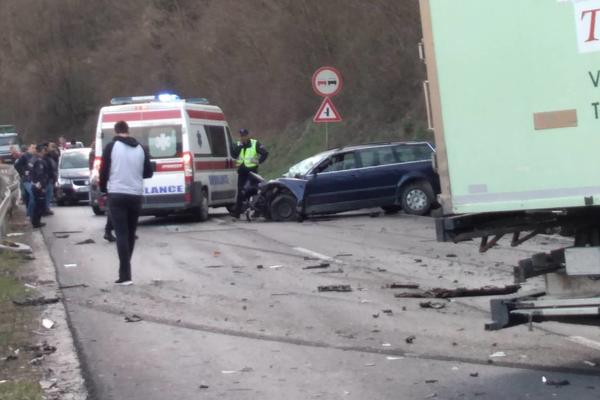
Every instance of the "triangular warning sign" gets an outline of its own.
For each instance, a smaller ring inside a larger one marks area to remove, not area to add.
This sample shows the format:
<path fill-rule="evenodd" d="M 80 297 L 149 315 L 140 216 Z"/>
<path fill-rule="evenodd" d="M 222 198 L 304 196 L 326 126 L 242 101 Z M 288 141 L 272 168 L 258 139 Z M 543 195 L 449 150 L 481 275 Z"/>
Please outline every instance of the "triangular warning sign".
<path fill-rule="evenodd" d="M 336 109 L 333 104 L 329 97 L 325 97 L 319 109 L 313 119 L 313 121 L 317 123 L 330 122 L 339 122 L 342 120 L 341 116 Z"/>

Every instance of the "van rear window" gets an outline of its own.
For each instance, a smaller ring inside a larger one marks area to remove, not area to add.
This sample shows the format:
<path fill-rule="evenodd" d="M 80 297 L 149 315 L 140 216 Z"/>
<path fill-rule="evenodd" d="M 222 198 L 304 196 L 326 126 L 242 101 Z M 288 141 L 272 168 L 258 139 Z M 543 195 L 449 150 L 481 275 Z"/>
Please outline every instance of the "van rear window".
<path fill-rule="evenodd" d="M 130 127 L 130 135 L 138 140 L 149 153 L 151 159 L 156 159 L 182 157 L 182 131 L 180 125 L 165 125 L 163 126 L 139 127 Z M 115 136 L 114 131 L 112 129 L 104 131 L 105 144 Z"/>

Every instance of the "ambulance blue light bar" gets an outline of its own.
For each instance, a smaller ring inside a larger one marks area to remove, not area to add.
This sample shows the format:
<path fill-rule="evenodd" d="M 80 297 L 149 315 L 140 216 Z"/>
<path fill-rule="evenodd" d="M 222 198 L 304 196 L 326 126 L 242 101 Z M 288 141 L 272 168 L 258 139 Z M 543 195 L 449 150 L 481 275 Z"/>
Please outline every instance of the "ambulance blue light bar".
<path fill-rule="evenodd" d="M 191 99 L 186 99 L 186 102 L 196 104 L 201 104 L 206 105 L 210 104 L 209 100 L 205 98 L 189 98 Z"/>
<path fill-rule="evenodd" d="M 117 97 L 111 99 L 111 105 L 121 105 L 141 103 L 160 102 L 171 102 L 180 100 L 179 96 L 175 94 L 166 93 L 162 93 L 157 95 L 139 96 L 125 97 Z"/>

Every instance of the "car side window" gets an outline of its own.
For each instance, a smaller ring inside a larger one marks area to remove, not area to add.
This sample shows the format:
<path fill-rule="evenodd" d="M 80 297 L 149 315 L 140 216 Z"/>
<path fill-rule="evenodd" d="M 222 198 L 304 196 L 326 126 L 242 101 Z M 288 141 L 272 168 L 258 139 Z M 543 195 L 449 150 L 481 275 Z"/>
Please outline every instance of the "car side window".
<path fill-rule="evenodd" d="M 332 156 L 321 165 L 318 172 L 333 172 L 346 170 L 356 168 L 356 158 L 354 152 L 338 154 Z"/>
<path fill-rule="evenodd" d="M 426 161 L 431 159 L 431 155 L 433 151 L 429 145 L 425 144 L 417 144 L 415 145 L 400 145 L 394 147 L 394 151 L 400 163 L 401 162 L 405 162 Z"/>
<path fill-rule="evenodd" d="M 390 146 L 385 146 L 383 147 L 379 147 L 361 150 L 359 153 L 362 167 L 372 167 L 391 164 L 396 163 L 396 158 L 394 152 Z"/>

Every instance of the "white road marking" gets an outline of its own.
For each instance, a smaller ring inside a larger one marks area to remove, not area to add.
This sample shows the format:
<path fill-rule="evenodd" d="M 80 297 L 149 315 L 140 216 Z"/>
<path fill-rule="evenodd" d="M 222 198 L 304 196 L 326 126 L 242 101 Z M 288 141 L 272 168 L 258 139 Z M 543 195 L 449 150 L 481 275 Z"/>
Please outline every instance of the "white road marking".
<path fill-rule="evenodd" d="M 345 262 L 336 259 L 308 249 L 300 247 L 294 247 L 293 249 L 301 253 L 303 253 L 311 256 L 318 259 L 329 261 L 339 264 L 345 264 Z"/>
<path fill-rule="evenodd" d="M 575 343 L 594 349 L 600 351 L 600 342 L 585 338 L 586 337 L 578 336 L 570 336 L 566 339 Z"/>

